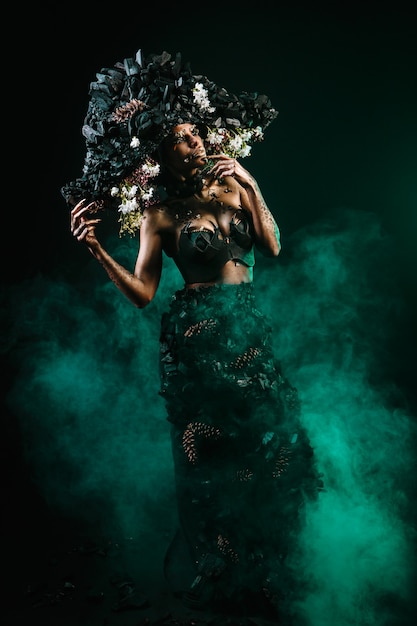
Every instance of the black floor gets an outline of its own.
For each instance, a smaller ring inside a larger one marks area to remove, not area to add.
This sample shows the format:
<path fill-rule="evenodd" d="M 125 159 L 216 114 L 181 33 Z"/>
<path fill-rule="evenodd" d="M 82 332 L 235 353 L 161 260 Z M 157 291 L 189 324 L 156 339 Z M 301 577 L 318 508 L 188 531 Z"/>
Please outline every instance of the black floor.
<path fill-rule="evenodd" d="M 164 563 L 169 537 L 163 535 L 157 540 L 158 533 L 151 529 L 148 536 L 132 537 L 94 535 L 94 529 L 88 529 L 67 520 L 57 518 L 45 511 L 41 502 L 27 501 L 19 521 L 6 527 L 2 534 L 3 546 L 2 623 L 6 626 L 116 626 L 175 625 L 179 626 L 220 625 L 240 626 L 264 625 L 276 623 L 254 615 L 243 616 L 238 606 L 236 616 L 186 607 L 177 593 L 180 581 L 168 581 L 164 573 Z"/>

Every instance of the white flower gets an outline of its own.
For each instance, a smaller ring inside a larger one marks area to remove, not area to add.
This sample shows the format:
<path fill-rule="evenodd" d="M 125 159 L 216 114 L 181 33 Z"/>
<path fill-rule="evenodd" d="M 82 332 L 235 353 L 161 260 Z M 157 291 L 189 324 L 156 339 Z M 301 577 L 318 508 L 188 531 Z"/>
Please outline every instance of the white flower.
<path fill-rule="evenodd" d="M 138 137 L 134 136 L 134 138 L 133 136 L 130 143 L 130 147 L 135 148 L 139 147 L 140 143 L 140 141 Z"/>
<path fill-rule="evenodd" d="M 115 186 L 111 188 L 110 193 L 112 197 L 116 197 L 118 196 L 120 191 L 119 189 L 120 188 Z"/>
<path fill-rule="evenodd" d="M 154 191 L 155 191 L 153 187 L 151 187 L 147 190 L 149 191 L 144 192 L 142 195 L 143 200 L 146 201 L 150 200 L 154 195 Z"/>
<path fill-rule="evenodd" d="M 152 178 L 156 177 L 160 172 L 160 165 L 157 163 L 153 164 L 149 162 L 145 162 L 142 166 L 142 172 L 146 175 Z"/>
<path fill-rule="evenodd" d="M 194 101 L 199 107 L 203 111 L 214 112 L 216 107 L 212 107 L 209 99 L 208 98 L 208 92 L 204 87 L 202 83 L 196 82 L 193 91 L 193 95 Z"/>
<path fill-rule="evenodd" d="M 118 210 L 123 214 L 131 213 L 136 211 L 139 209 L 139 205 L 136 197 L 131 198 L 133 199 L 127 199 L 125 200 L 119 205 Z"/>
<path fill-rule="evenodd" d="M 237 135 L 235 137 L 231 139 L 229 143 L 229 147 L 234 151 L 238 152 L 242 147 L 243 142 L 241 137 Z"/>
<path fill-rule="evenodd" d="M 226 129 L 220 128 L 222 129 L 215 129 L 217 130 L 210 129 L 207 135 L 206 139 L 207 143 L 214 146 L 216 145 L 220 145 L 225 139 Z"/>
<path fill-rule="evenodd" d="M 252 135 L 253 135 L 252 131 L 250 129 L 246 129 L 241 131 L 240 136 L 242 140 L 242 142 L 244 142 L 246 143 L 252 139 Z"/>
<path fill-rule="evenodd" d="M 249 145 L 245 145 L 240 151 L 240 152 L 239 156 L 243 158 L 251 155 L 251 146 Z"/>
<path fill-rule="evenodd" d="M 133 185 L 127 192 L 127 194 L 126 194 L 128 199 L 133 199 L 136 195 L 138 191 L 138 187 L 137 185 Z"/>
<path fill-rule="evenodd" d="M 256 141 L 262 141 L 264 138 L 264 134 L 262 128 L 263 127 L 257 126 L 256 128 L 252 130 L 252 139 Z"/>

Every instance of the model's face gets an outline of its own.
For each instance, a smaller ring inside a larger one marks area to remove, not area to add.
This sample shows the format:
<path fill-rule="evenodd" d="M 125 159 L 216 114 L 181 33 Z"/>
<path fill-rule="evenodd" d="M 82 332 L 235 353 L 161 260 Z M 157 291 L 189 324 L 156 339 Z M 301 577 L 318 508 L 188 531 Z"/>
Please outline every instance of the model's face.
<path fill-rule="evenodd" d="M 203 141 L 196 126 L 192 124 L 187 123 L 175 126 L 166 140 L 164 144 L 164 159 L 168 167 L 175 173 L 185 176 L 192 174 L 198 168 L 202 167 L 206 161 L 207 157 Z"/>

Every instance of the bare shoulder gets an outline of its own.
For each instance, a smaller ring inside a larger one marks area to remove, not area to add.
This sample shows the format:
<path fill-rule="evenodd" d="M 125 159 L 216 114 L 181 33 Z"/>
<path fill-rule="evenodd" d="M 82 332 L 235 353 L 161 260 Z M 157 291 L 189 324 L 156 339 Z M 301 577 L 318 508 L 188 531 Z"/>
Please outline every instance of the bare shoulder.
<path fill-rule="evenodd" d="M 168 229 L 172 226 L 172 218 L 165 204 L 161 203 L 146 208 L 143 213 L 142 224 L 142 228 L 145 227 L 145 228 L 153 231 L 158 232 L 164 231 Z"/>

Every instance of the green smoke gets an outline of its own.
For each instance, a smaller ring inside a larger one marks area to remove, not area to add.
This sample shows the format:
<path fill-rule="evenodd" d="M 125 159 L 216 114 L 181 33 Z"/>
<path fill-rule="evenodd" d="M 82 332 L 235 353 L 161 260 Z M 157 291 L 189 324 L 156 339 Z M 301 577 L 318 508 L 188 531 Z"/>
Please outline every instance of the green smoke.
<path fill-rule="evenodd" d="M 310 513 L 303 539 L 303 560 L 299 565 L 308 572 L 314 591 L 305 599 L 304 609 L 313 626 L 404 625 L 411 617 L 409 605 L 415 583 L 414 516 L 416 424 L 408 408 L 407 400 L 389 376 L 388 369 L 395 370 L 395 352 L 392 348 L 404 311 L 392 256 L 393 244 L 373 213 L 353 211 L 333 211 L 331 217 L 296 233 L 290 243 L 290 259 L 273 274 L 269 271 L 258 279 L 268 294 L 269 310 L 276 324 L 276 349 L 285 364 L 290 379 L 299 389 L 303 403 L 303 415 L 321 466 L 326 490 Z"/>
<path fill-rule="evenodd" d="M 393 264 L 389 262 L 393 244 L 373 212 L 333 211 L 330 217 L 295 233 L 284 245 L 284 252 L 278 263 L 259 258 L 254 273 L 262 308 L 270 315 L 274 331 L 275 350 L 290 381 L 298 387 L 303 404 L 303 417 L 317 454 L 326 489 L 318 503 L 308 511 L 307 525 L 301 540 L 298 566 L 310 575 L 311 589 L 301 605 L 311 626 L 403 626 L 409 617 L 414 577 L 413 547 L 414 543 L 413 514 L 415 421 L 394 378 L 396 355 L 392 349 L 404 312 Z M 136 310 L 105 277 L 101 266 L 88 257 L 81 274 L 68 278 L 66 271 L 52 279 L 44 276 L 10 288 L 9 302 L 13 320 L 8 349 L 19 372 L 7 401 L 13 413 L 18 416 L 26 457 L 36 485 L 50 506 L 69 516 L 96 524 L 107 533 L 119 529 L 128 534 L 169 535 L 176 523 L 169 431 L 162 399 L 158 395 L 158 341 L 160 316 L 181 281 L 171 262 L 166 260 L 162 283 L 155 301 L 143 311 Z M 133 267 L 136 245 L 109 238 L 107 245 L 127 267 Z"/>

